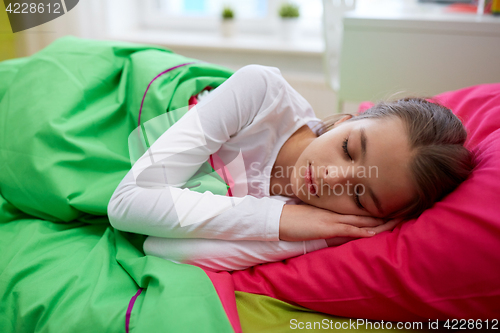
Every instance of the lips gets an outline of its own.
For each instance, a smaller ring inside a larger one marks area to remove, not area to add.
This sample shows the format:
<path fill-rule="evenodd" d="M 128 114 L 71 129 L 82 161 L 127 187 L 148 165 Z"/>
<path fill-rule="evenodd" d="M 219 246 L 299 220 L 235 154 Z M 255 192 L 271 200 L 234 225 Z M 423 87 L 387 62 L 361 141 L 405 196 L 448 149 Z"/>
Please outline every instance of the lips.
<path fill-rule="evenodd" d="M 310 164 L 309 164 L 306 172 L 305 179 L 306 185 L 310 194 L 315 195 L 317 195 L 317 186 L 314 179 L 314 170 Z"/>

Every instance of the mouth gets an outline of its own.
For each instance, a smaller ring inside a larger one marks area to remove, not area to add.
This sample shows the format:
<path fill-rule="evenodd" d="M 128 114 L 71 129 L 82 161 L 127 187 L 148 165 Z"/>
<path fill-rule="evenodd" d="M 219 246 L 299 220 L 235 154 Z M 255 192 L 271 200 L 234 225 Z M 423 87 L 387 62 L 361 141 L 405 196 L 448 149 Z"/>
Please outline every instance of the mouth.
<path fill-rule="evenodd" d="M 308 164 L 308 167 L 306 171 L 305 180 L 306 185 L 310 194 L 315 196 L 319 197 L 317 194 L 317 185 L 314 178 L 314 170 L 311 165 L 312 164 Z"/>

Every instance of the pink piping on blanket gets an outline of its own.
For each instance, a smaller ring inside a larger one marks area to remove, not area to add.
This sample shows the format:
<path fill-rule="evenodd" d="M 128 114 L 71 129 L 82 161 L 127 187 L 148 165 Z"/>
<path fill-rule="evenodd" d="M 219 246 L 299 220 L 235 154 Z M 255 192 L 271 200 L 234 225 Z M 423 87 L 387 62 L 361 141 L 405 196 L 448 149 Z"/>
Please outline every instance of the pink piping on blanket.
<path fill-rule="evenodd" d="M 141 293 L 143 289 L 141 288 L 139 288 L 135 295 L 132 297 L 129 303 L 126 314 L 125 328 L 125 332 L 128 333 L 129 333 L 129 325 L 131 313 L 134 305 L 137 298 Z"/>
<path fill-rule="evenodd" d="M 142 99 L 138 117 L 138 126 L 142 125 L 141 124 L 141 115 L 144 101 L 147 93 L 151 85 L 156 79 L 162 75 L 167 73 L 177 68 L 192 64 L 197 62 L 188 62 L 190 63 L 186 63 L 175 66 L 168 69 L 162 72 L 155 77 L 149 84 L 144 94 Z"/>

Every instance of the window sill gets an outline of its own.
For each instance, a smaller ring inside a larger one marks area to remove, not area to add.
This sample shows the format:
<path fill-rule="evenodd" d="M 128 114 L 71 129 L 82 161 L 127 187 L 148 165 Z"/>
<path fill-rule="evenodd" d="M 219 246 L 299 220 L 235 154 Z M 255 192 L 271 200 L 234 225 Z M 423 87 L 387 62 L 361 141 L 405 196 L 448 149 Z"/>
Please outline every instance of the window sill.
<path fill-rule="evenodd" d="M 321 56 L 324 51 L 324 43 L 321 36 L 313 37 L 308 36 L 306 37 L 299 36 L 293 40 L 287 41 L 277 36 L 270 36 L 253 34 L 237 34 L 233 37 L 223 37 L 219 33 L 197 32 L 164 31 L 160 30 L 137 30 L 124 33 L 116 33 L 108 36 L 109 39 L 121 40 L 131 42 L 152 44 L 165 46 L 165 47 L 202 50 L 219 51 L 237 51 L 251 53 L 286 54 L 290 55 Z"/>

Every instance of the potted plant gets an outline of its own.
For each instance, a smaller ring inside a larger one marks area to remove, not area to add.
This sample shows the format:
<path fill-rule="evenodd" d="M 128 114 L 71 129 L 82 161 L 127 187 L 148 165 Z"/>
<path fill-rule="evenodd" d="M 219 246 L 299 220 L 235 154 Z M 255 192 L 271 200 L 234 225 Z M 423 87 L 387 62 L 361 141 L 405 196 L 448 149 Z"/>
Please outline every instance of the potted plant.
<path fill-rule="evenodd" d="M 279 11 L 279 15 L 281 18 L 281 33 L 282 37 L 286 40 L 291 40 L 295 38 L 298 34 L 299 22 L 300 11 L 299 6 L 293 3 L 289 2 L 285 2 L 280 6 Z"/>
<path fill-rule="evenodd" d="M 222 20 L 221 23 L 221 27 L 222 35 L 225 37 L 231 37 L 235 34 L 234 13 L 233 9 L 232 8 L 228 6 L 224 6 L 221 15 Z"/>

